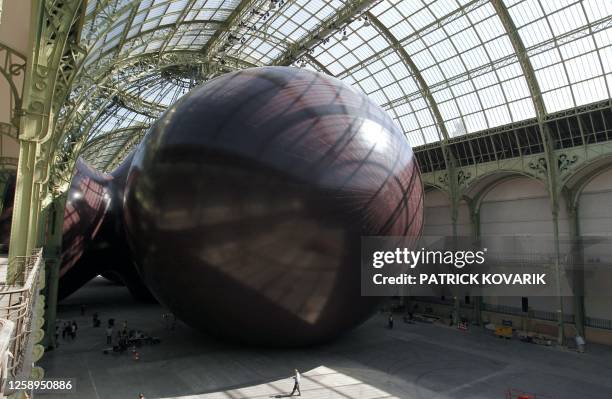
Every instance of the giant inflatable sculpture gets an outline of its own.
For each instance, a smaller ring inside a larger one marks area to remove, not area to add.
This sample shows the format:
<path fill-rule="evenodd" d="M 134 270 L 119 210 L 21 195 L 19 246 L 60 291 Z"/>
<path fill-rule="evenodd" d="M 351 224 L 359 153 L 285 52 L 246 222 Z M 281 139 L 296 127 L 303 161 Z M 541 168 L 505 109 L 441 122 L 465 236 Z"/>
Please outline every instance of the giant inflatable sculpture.
<path fill-rule="evenodd" d="M 111 175 L 100 175 L 79 162 L 65 211 L 64 252 L 60 290 L 64 297 L 95 275 L 111 271 L 139 296 L 147 296 L 148 291 L 187 324 L 214 335 L 246 343 L 283 346 L 307 345 L 328 340 L 365 320 L 377 306 L 378 298 L 360 296 L 360 245 L 362 236 L 419 235 L 422 227 L 423 188 L 413 152 L 403 134 L 387 114 L 364 95 L 326 75 L 295 68 L 267 67 L 239 71 L 218 77 L 193 90 L 165 112 L 151 128 L 135 152 Z M 81 219 L 72 223 L 75 211 Z"/>

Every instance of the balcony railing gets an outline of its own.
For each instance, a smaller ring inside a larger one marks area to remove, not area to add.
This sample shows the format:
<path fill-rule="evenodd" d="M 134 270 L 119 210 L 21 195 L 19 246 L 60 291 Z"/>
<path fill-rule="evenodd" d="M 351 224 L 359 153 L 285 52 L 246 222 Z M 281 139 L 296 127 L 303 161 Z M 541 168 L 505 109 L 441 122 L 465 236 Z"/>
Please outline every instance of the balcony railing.
<path fill-rule="evenodd" d="M 16 258 L 9 268 L 14 272 L 11 277 L 7 277 L 10 282 L 0 284 L 0 368 L 2 380 L 0 387 L 0 398 L 4 393 L 4 386 L 6 380 L 29 372 L 31 364 L 25 363 L 25 359 L 31 356 L 32 343 L 28 342 L 33 328 L 34 310 L 34 305 L 38 297 L 40 274 L 43 266 L 42 249 L 36 249 L 28 256 Z"/>
<path fill-rule="evenodd" d="M 10 352 L 11 339 L 14 333 L 15 325 L 12 321 L 4 319 L 0 319 L 0 395 L 3 394 L 6 382 L 9 377 L 9 363 L 12 358 L 12 354 Z"/>

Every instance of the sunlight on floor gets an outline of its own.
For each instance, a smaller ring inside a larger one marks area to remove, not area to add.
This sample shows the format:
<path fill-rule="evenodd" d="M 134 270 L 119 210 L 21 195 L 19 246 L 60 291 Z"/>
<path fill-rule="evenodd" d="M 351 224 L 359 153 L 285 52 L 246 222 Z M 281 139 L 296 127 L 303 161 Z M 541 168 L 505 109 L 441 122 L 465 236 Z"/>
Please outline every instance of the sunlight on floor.
<path fill-rule="evenodd" d="M 319 366 L 302 374 L 301 389 L 301 398 L 334 399 L 339 398 L 346 399 L 350 398 L 369 399 L 397 399 L 397 397 L 342 373 L 324 366 Z M 186 399 L 235 399 L 258 398 L 282 398 L 289 397 L 293 384 L 293 380 L 289 375 L 286 379 L 273 381 L 268 383 L 241 388 L 199 395 L 194 395 L 175 397 L 167 397 L 162 399 L 171 399 L 175 398 Z"/>

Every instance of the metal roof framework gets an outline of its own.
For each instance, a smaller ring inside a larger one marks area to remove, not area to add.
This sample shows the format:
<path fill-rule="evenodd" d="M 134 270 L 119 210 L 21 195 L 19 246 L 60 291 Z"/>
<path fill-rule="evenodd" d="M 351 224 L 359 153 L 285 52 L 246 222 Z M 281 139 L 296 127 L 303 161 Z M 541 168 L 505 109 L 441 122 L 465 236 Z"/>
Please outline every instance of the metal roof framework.
<path fill-rule="evenodd" d="M 107 97 L 109 90 L 123 93 L 111 116 L 106 114 L 92 126 L 82 147 L 88 159 L 97 166 L 111 165 L 116 153 L 87 151 L 88 142 L 112 129 L 124 129 L 133 124 L 149 123 L 166 107 L 186 92 L 185 80 L 197 84 L 227 70 L 264 65 L 289 65 L 316 70 L 335 76 L 367 94 L 396 120 L 414 148 L 535 119 L 544 120 L 547 115 L 612 98 L 612 3 L 593 0 L 438 0 L 434 1 L 348 0 L 140 0 L 98 0 L 87 2 L 80 45 L 89 51 L 73 83 L 76 88 L 83 82 L 104 87 L 96 96 Z M 135 80 L 108 79 L 109 71 L 118 71 L 123 63 L 145 59 L 151 76 Z M 168 69 L 162 59 L 183 55 L 185 64 Z M 191 61 L 195 56 L 199 61 L 195 69 Z"/>

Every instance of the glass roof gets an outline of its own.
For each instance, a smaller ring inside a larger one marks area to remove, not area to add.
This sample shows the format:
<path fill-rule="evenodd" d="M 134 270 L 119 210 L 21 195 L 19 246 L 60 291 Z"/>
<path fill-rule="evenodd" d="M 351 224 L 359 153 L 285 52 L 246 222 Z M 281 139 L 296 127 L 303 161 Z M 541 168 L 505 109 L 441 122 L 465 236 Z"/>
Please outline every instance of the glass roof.
<path fill-rule="evenodd" d="M 88 2 L 81 41 L 89 50 L 84 69 L 93 76 L 103 60 L 114 61 L 146 55 L 192 52 L 216 63 L 230 58 L 254 65 L 268 65 L 293 57 L 293 66 L 320 71 L 337 77 L 367 94 L 396 120 L 413 147 L 441 140 L 446 132 L 450 138 L 535 118 L 537 101 L 542 101 L 546 114 L 612 98 L 612 0 L 388 0 L 366 1 L 324 0 L 147 0 L 98 0 Z M 180 82 L 168 80 L 153 70 L 150 83 L 134 82 L 122 89 L 127 96 L 166 107 L 189 89 Z M 133 110 L 117 107 L 112 116 L 104 115 L 90 138 L 135 124 L 149 123 L 157 114 L 144 116 Z M 525 56 L 537 81 L 531 83 L 520 62 Z M 497 14 L 501 6 L 509 16 L 510 24 Z M 304 46 L 294 58 L 296 44 Z M 516 37 L 524 52 L 518 55 Z M 326 28 L 326 34 L 312 36 Z M 438 118 L 432 106 L 439 110 Z"/>

